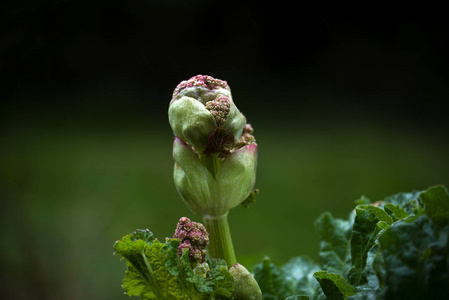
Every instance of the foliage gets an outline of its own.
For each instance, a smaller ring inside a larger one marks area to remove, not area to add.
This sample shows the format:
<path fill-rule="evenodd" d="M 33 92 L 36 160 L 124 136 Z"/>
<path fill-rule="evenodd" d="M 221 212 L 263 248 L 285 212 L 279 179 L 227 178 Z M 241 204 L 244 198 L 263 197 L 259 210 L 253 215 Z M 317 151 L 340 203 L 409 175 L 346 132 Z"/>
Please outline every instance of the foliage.
<path fill-rule="evenodd" d="M 188 249 L 184 249 L 182 255 L 178 259 L 178 250 L 181 240 L 167 238 L 166 243 L 162 243 L 153 237 L 152 233 L 148 230 L 137 230 L 133 233 L 125 236 L 114 244 L 115 252 L 127 260 L 127 268 L 122 286 L 128 296 L 139 296 L 143 299 L 199 299 L 203 300 L 210 299 L 232 299 L 233 287 L 233 278 L 227 269 L 226 263 L 222 260 L 208 260 L 206 264 L 200 264 L 192 268 Z"/>
<path fill-rule="evenodd" d="M 346 220 L 336 219 L 329 213 L 323 213 L 314 224 L 321 238 L 319 257 L 319 264 L 302 257 L 295 258 L 279 269 L 267 258 L 255 267 L 255 276 L 263 293 L 263 299 L 441 299 L 449 294 L 449 194 L 444 186 L 434 186 L 422 192 L 402 193 L 390 196 L 383 200 L 372 204 L 365 196 L 357 201 L 355 209 Z"/>

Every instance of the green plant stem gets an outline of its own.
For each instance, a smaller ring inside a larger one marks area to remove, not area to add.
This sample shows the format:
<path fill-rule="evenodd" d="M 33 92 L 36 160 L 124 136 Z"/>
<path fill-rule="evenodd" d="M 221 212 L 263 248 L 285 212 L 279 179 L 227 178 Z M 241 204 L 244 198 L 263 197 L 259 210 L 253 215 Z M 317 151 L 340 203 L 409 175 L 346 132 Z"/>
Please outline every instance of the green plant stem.
<path fill-rule="evenodd" d="M 217 217 L 203 216 L 204 224 L 209 234 L 210 243 L 209 246 L 209 254 L 211 258 L 218 258 L 223 259 L 226 261 L 228 268 L 229 268 L 236 263 L 236 259 L 233 246 L 230 230 L 228 222 L 227 215 Z"/>

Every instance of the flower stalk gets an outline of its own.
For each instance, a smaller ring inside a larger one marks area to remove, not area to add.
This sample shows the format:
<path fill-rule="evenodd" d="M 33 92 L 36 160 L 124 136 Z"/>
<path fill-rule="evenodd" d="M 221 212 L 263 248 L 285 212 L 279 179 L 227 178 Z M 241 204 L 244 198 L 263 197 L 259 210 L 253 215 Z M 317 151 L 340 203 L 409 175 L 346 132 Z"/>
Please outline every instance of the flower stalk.
<path fill-rule="evenodd" d="M 217 258 L 221 258 L 225 260 L 229 268 L 236 263 L 236 258 L 227 217 L 227 215 L 223 216 L 215 217 L 207 216 L 203 216 L 203 222 L 209 234 L 210 245 L 209 246 L 209 253 L 210 257 Z"/>

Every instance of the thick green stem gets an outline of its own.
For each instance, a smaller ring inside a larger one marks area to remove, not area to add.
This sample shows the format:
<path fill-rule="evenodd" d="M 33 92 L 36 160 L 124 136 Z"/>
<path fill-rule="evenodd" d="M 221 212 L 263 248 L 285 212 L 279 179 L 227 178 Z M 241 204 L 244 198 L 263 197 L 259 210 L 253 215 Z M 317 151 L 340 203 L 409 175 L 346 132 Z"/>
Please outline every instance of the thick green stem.
<path fill-rule="evenodd" d="M 205 226 L 209 234 L 210 243 L 209 246 L 209 254 L 211 258 L 218 258 L 223 259 L 226 261 L 228 268 L 229 268 L 236 263 L 236 259 L 233 246 L 230 230 L 227 218 L 227 214 L 223 216 L 217 217 L 204 216 L 203 218 Z"/>

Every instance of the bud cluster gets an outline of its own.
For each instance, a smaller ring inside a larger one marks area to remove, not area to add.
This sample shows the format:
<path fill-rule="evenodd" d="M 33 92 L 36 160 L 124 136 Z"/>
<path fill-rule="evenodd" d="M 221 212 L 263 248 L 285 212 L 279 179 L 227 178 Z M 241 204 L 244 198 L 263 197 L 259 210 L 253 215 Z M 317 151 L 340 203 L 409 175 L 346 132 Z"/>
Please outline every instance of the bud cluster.
<path fill-rule="evenodd" d="M 209 236 L 204 226 L 200 223 L 193 222 L 186 217 L 182 217 L 179 221 L 173 237 L 182 241 L 178 248 L 178 257 L 181 257 L 183 249 L 189 249 L 189 257 L 191 263 L 204 263 L 206 260 L 207 251 L 206 248 L 209 244 Z"/>
<path fill-rule="evenodd" d="M 229 98 L 224 95 L 219 94 L 214 100 L 213 100 L 206 103 L 206 109 L 210 111 L 214 118 L 218 126 L 219 126 L 223 125 L 226 121 L 229 114 L 230 108 L 230 102 Z"/>
<path fill-rule="evenodd" d="M 221 88 L 228 90 L 230 90 L 229 86 L 228 86 L 227 82 L 219 79 L 216 79 L 210 76 L 204 75 L 196 75 L 198 76 L 191 77 L 189 80 L 183 81 L 176 87 L 173 93 L 173 98 L 175 98 L 179 93 L 185 89 L 190 88 L 195 88 L 193 87 L 200 88 L 204 88 L 208 90 L 213 90 Z"/>
<path fill-rule="evenodd" d="M 253 129 L 251 125 L 252 124 L 246 124 L 243 130 L 243 132 L 239 140 L 235 146 L 234 149 L 235 150 L 239 149 L 245 146 L 253 144 L 257 146 L 255 138 L 252 134 L 253 134 Z"/>

